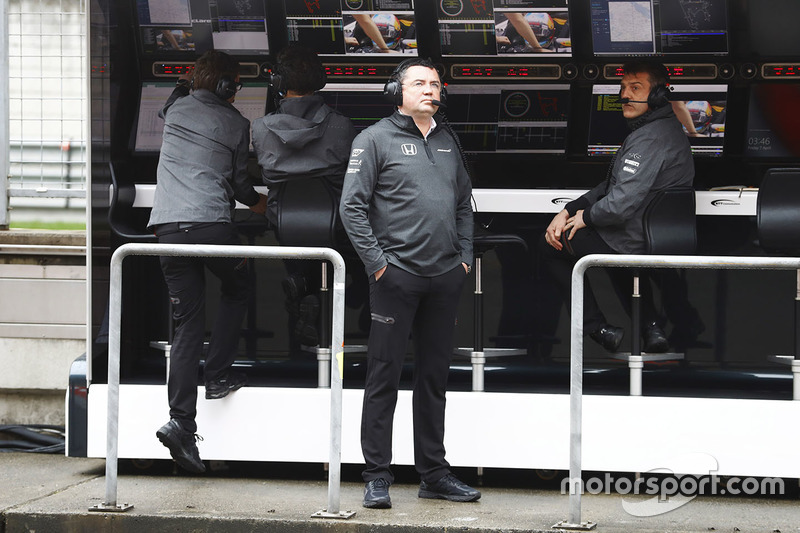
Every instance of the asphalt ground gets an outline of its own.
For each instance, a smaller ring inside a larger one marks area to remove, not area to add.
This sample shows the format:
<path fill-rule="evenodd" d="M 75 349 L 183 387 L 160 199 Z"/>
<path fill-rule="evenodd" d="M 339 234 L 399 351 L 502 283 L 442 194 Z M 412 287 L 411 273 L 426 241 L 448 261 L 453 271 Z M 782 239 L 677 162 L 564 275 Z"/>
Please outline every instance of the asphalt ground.
<path fill-rule="evenodd" d="M 315 519 L 312 515 L 328 506 L 328 485 L 322 464 L 210 463 L 208 472 L 200 477 L 185 473 L 168 461 L 137 463 L 120 461 L 116 502 L 133 504 L 133 509 L 122 513 L 90 512 L 89 508 L 105 501 L 105 460 L 22 453 L 0 453 L 0 533 L 35 532 L 243 532 L 247 531 L 302 532 L 520 532 L 559 531 L 552 526 L 569 518 L 569 497 L 561 492 L 560 485 L 567 473 L 557 472 L 554 480 L 544 481 L 534 471 L 486 470 L 480 479 L 476 469 L 458 469 L 459 477 L 479 487 L 483 495 L 478 503 L 457 503 L 417 498 L 418 482 L 412 468 L 399 468 L 397 481 L 391 488 L 392 510 L 369 510 L 361 507 L 362 489 L 358 465 L 343 466 L 340 499 L 340 511 L 356 511 L 349 519 Z M 707 496 L 667 498 L 660 502 L 650 496 L 624 496 L 614 493 L 584 494 L 581 499 L 581 520 L 595 522 L 597 532 L 755 532 L 784 533 L 800 531 L 800 508 L 796 480 L 784 480 L 784 495 L 772 496 Z"/>

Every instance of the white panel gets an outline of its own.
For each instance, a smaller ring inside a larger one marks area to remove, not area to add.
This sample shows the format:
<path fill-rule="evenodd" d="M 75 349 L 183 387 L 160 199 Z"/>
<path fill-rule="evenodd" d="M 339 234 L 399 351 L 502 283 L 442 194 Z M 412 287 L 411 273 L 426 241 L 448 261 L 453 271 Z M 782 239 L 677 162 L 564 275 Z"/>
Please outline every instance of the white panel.
<path fill-rule="evenodd" d="M 800 442 L 800 402 L 759 400 L 664 398 L 616 396 L 585 396 L 584 406 L 583 470 L 644 472 L 658 467 L 698 474 L 708 474 L 708 465 L 716 463 L 717 475 L 800 477 L 800 462 L 795 460 L 796 449 L 784 443 Z M 448 461 L 455 466 L 569 469 L 569 395 L 451 392 L 447 396 L 446 444 Z M 198 431 L 205 439 L 198 444 L 202 459 L 310 462 L 327 462 L 329 451 L 329 390 L 245 387 L 222 400 L 206 401 L 198 400 Z M 123 385 L 120 394 L 120 458 L 168 458 L 167 450 L 155 439 L 155 431 L 168 420 L 166 386 Z M 344 390 L 342 462 L 358 464 L 363 463 L 359 439 L 362 390 Z M 89 396 L 89 457 L 105 457 L 106 385 L 92 385 Z M 395 419 L 394 450 L 395 464 L 413 464 L 410 391 L 401 391 Z M 699 455 L 709 460 L 686 464 L 685 456 Z"/>
<path fill-rule="evenodd" d="M 0 300 L 3 304 L 0 308 L 0 322 L 11 323 L 74 324 L 86 324 L 86 282 L 82 280 L 52 280 L 0 279 Z"/>

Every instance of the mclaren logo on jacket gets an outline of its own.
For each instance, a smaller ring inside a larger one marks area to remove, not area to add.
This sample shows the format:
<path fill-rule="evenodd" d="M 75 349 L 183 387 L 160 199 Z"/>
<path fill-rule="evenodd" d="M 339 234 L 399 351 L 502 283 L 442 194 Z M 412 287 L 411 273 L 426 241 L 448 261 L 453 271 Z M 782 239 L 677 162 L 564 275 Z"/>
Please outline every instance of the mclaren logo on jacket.
<path fill-rule="evenodd" d="M 405 155 L 409 156 L 413 156 L 417 154 L 417 148 L 415 144 L 412 144 L 408 143 L 410 144 L 405 144 L 401 145 L 402 153 Z"/>

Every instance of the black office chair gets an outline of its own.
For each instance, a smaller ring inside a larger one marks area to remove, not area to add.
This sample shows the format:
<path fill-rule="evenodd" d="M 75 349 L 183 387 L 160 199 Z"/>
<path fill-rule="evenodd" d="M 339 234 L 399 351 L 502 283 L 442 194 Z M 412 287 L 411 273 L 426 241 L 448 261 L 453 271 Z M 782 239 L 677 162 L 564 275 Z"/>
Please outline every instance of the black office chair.
<path fill-rule="evenodd" d="M 134 208 L 136 193 L 135 184 L 132 179 L 124 180 L 118 175 L 124 163 L 109 162 L 111 185 L 111 198 L 108 213 L 108 219 L 109 227 L 113 233 L 125 241 L 134 242 L 155 243 L 158 239 L 154 234 L 146 229 L 146 220 L 143 216 L 149 216 L 149 210 L 145 212 L 139 208 Z"/>
<path fill-rule="evenodd" d="M 277 209 L 276 236 L 279 243 L 286 246 L 330 247 L 339 250 L 342 239 L 346 239 L 340 228 L 338 210 L 338 196 L 326 179 L 312 178 L 305 179 L 295 178 L 277 185 Z M 328 280 L 328 262 L 322 261 L 321 268 L 319 328 L 318 345 L 315 350 L 319 361 L 331 359 L 331 321 L 332 303 Z M 366 352 L 366 345 L 344 345 L 344 353 Z M 320 386 L 323 379 L 330 377 L 320 375 Z"/>
<path fill-rule="evenodd" d="M 690 187 L 676 187 L 658 191 L 645 210 L 643 218 L 643 226 L 645 238 L 646 255 L 690 255 L 695 253 L 697 246 L 696 213 L 696 204 L 695 191 Z M 643 363 L 651 361 L 679 360 L 684 358 L 684 354 L 675 352 L 651 354 L 643 354 L 641 350 L 641 309 L 640 272 L 635 268 L 634 273 L 631 312 L 631 353 L 613 353 L 612 358 L 628 361 L 631 369 L 631 395 L 641 395 L 641 372 Z"/>
<path fill-rule="evenodd" d="M 480 233 L 476 232 L 473 238 L 473 262 L 472 269 L 474 273 L 475 283 L 473 302 L 473 313 L 474 317 L 473 328 L 473 335 L 474 343 L 473 347 L 455 349 L 455 355 L 470 357 L 472 368 L 472 391 L 483 392 L 485 388 L 484 379 L 486 358 L 494 357 L 522 355 L 527 354 L 527 349 L 521 348 L 487 348 L 484 344 L 484 330 L 482 275 L 482 259 L 485 253 L 497 247 L 510 245 L 522 247 L 527 252 L 527 244 L 521 237 L 511 234 L 502 234 Z"/>
<path fill-rule="evenodd" d="M 774 252 L 796 254 L 800 251 L 800 168 L 777 168 L 766 171 L 759 189 L 757 200 L 757 235 L 761 247 Z M 794 345 L 792 354 L 770 356 L 770 360 L 792 366 L 796 376 L 800 369 L 800 296 L 795 297 L 794 325 Z M 800 270 L 797 271 L 796 296 L 800 294 Z M 800 395 L 796 378 L 795 399 Z"/>

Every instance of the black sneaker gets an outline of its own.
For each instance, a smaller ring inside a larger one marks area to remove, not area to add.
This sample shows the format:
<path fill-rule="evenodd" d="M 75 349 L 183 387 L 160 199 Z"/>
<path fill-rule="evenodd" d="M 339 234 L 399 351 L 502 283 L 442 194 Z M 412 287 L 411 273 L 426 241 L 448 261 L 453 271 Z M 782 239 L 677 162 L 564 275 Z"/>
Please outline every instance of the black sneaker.
<path fill-rule="evenodd" d="M 389 482 L 383 478 L 377 478 L 379 479 L 371 480 L 365 484 L 364 494 L 363 507 L 377 509 L 387 509 L 392 507 L 391 500 L 389 494 Z"/>
<path fill-rule="evenodd" d="M 612 353 L 617 352 L 624 336 L 624 330 L 625 329 L 608 324 L 606 324 L 595 330 L 590 333 L 590 338 L 602 346 L 607 352 Z"/>
<path fill-rule="evenodd" d="M 646 326 L 642 334 L 644 340 L 643 351 L 647 353 L 666 353 L 669 349 L 669 344 L 665 333 L 657 322 L 652 322 Z"/>
<path fill-rule="evenodd" d="M 470 502 L 477 501 L 481 496 L 481 492 L 467 485 L 461 481 L 454 475 L 450 473 L 441 478 L 437 481 L 432 483 L 421 482 L 418 494 L 418 498 L 437 499 L 443 499 L 456 502 Z"/>
<path fill-rule="evenodd" d="M 205 399 L 220 399 L 225 397 L 231 392 L 235 391 L 247 384 L 247 379 L 244 374 L 237 372 L 229 371 L 224 377 L 216 380 L 212 380 L 205 383 Z"/>
<path fill-rule="evenodd" d="M 198 449 L 196 445 L 196 440 L 203 440 L 200 436 L 184 430 L 176 419 L 171 419 L 168 423 L 161 427 L 156 433 L 156 435 L 163 445 L 169 449 L 171 456 L 176 463 L 187 471 L 194 473 L 204 473 L 206 469 L 204 464 L 200 458 Z"/>

